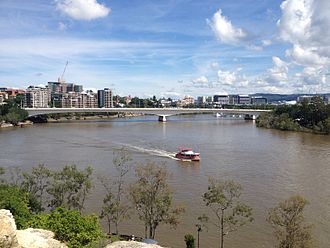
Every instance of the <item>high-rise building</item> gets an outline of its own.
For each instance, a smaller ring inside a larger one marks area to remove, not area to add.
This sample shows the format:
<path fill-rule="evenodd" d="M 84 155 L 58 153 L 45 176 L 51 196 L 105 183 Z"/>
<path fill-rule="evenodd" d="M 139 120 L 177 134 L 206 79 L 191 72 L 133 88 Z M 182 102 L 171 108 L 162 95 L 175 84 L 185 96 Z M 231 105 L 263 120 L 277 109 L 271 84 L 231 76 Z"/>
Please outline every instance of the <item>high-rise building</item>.
<path fill-rule="evenodd" d="M 33 86 L 29 86 L 25 93 L 25 99 L 24 104 L 26 107 L 39 108 L 45 108 L 49 107 L 50 97 L 50 92 L 48 87 L 41 87 Z"/>
<path fill-rule="evenodd" d="M 105 91 L 103 90 L 98 90 L 97 96 L 98 102 L 98 107 L 101 108 L 105 107 Z"/>
<path fill-rule="evenodd" d="M 97 97 L 97 99 L 98 107 L 103 108 L 112 108 L 113 106 L 113 97 L 112 90 L 108 88 L 104 88 L 103 90 L 98 90 Z"/>
<path fill-rule="evenodd" d="M 105 99 L 104 104 L 105 108 L 112 108 L 113 106 L 113 99 L 112 90 L 108 88 L 104 88 L 104 101 Z"/>

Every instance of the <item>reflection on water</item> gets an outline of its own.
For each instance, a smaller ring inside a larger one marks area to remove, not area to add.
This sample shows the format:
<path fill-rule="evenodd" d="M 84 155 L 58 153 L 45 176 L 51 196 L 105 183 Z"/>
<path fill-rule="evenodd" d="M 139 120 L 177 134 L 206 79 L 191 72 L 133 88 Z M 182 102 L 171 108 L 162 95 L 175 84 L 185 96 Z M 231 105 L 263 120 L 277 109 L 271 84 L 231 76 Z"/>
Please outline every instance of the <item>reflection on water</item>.
<path fill-rule="evenodd" d="M 181 223 L 175 231 L 161 225 L 155 236 L 165 246 L 184 247 L 184 235 L 190 233 L 197 235 L 195 226 L 197 217 L 204 213 L 208 213 L 202 202 L 201 195 L 207 190 L 208 178 L 233 179 L 241 183 L 244 188 L 243 199 L 254 208 L 255 222 L 227 236 L 227 245 L 232 248 L 245 247 L 274 247 L 272 230 L 266 222 L 267 209 L 274 206 L 277 202 L 295 194 L 301 194 L 311 202 L 306 211 L 307 219 L 315 225 L 314 234 L 317 246 L 326 248 L 330 242 L 330 138 L 326 136 L 261 129 L 256 128 L 252 122 L 241 120 L 216 118 L 211 115 L 170 116 L 167 123 L 159 123 L 156 117 L 152 116 L 98 121 L 89 121 L 36 125 L 28 128 L 0 131 L 0 167 L 20 166 L 28 170 L 41 162 L 54 169 L 73 162 L 81 167 L 93 165 L 95 174 L 111 176 L 115 172 L 112 165 L 113 151 L 125 146 L 133 158 L 133 167 L 148 160 L 165 161 L 167 169 L 172 173 L 171 185 L 175 191 L 175 201 L 186 205 L 186 212 Z M 180 146 L 188 146 L 201 153 L 201 160 L 198 164 L 173 160 L 172 156 Z M 104 192 L 96 180 L 94 191 L 88 200 L 87 212 L 99 212 Z M 137 236 L 143 234 L 143 225 L 133 215 L 133 221 L 124 222 L 120 231 L 127 233 L 133 233 Z M 210 226 L 209 230 L 201 233 L 201 247 L 217 247 L 217 232 Z M 133 180 L 133 169 L 129 176 L 129 181 Z"/>

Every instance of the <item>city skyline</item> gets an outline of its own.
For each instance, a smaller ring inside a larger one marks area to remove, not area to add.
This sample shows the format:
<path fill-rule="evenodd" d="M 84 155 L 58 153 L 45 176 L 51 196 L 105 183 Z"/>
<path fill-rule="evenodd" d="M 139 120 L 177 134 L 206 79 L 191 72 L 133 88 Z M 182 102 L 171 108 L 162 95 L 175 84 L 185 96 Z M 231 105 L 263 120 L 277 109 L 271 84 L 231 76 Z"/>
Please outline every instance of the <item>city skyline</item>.
<path fill-rule="evenodd" d="M 1 0 L 0 5 L 0 82 L 1 86 L 25 88 L 29 85 L 47 84 L 48 81 L 56 81 L 62 74 L 66 61 L 70 61 L 64 76 L 66 81 L 81 84 L 87 89 L 112 88 L 115 94 L 124 95 L 172 97 L 211 95 L 218 93 L 236 93 L 247 94 L 259 92 L 272 93 L 330 93 L 330 50 L 328 43 L 330 36 L 330 2 L 326 0 L 288 0 L 282 1 L 260 0 L 219 1 L 215 0 L 197 1 L 180 0 L 175 1 L 62 0 L 43 1 L 39 0 L 20 1 L 16 0 Z"/>

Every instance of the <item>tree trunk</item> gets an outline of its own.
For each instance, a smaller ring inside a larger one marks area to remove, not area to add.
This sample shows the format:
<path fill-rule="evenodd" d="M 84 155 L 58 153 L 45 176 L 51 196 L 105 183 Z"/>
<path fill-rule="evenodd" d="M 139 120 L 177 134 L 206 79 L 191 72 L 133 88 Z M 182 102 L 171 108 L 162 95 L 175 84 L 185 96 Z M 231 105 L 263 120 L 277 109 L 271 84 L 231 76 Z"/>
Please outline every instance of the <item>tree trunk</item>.
<path fill-rule="evenodd" d="M 115 230 L 117 236 L 118 234 L 118 222 L 116 220 L 115 225 Z"/>
<path fill-rule="evenodd" d="M 152 224 L 150 224 L 149 227 L 149 238 L 151 238 L 152 240 L 153 236 L 153 231 Z"/>
<path fill-rule="evenodd" d="M 224 246 L 224 210 L 221 210 L 221 241 L 220 248 L 223 248 Z"/>
<path fill-rule="evenodd" d="M 108 226 L 108 233 L 111 237 L 111 220 L 108 216 L 107 218 Z"/>

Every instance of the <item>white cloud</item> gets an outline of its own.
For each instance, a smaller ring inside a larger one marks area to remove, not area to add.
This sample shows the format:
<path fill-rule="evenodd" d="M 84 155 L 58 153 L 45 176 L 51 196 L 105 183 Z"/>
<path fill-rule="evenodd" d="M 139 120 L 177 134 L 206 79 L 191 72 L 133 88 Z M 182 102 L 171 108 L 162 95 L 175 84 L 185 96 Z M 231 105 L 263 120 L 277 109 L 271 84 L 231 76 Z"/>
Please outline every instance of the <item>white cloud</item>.
<path fill-rule="evenodd" d="M 224 85 L 233 85 L 236 81 L 237 77 L 235 72 L 226 71 L 218 70 L 218 82 Z"/>
<path fill-rule="evenodd" d="M 203 88 L 211 88 L 212 86 L 212 82 L 210 82 L 208 78 L 206 76 L 203 76 L 196 78 L 192 80 L 193 85 L 194 87 Z"/>
<path fill-rule="evenodd" d="M 279 58 L 275 56 L 273 58 L 272 56 L 273 64 L 274 64 L 273 68 L 267 70 L 267 72 L 265 76 L 264 75 L 264 79 L 268 84 L 275 85 L 284 85 L 288 80 L 288 74 L 289 70 L 288 67 L 288 63 L 285 62 Z"/>
<path fill-rule="evenodd" d="M 286 51 L 286 55 L 299 65 L 306 66 L 317 66 L 319 65 L 330 66 L 330 48 L 329 44 L 330 36 L 330 18 L 328 13 L 330 8 L 330 0 L 286 0 L 281 4 L 282 16 L 278 23 L 281 39 L 292 43 L 293 47 Z"/>
<path fill-rule="evenodd" d="M 293 42 L 301 41 L 311 36 L 310 32 L 312 13 L 312 4 L 313 0 L 285 0 L 281 5 L 282 13 L 282 18 L 278 21 L 278 25 L 280 30 L 280 35 L 283 40 Z"/>
<path fill-rule="evenodd" d="M 55 0 L 57 7 L 57 9 L 63 12 L 69 16 L 74 19 L 81 20 L 90 20 L 105 17 L 109 14 L 111 10 L 104 5 L 97 2 L 97 0 Z"/>
<path fill-rule="evenodd" d="M 330 36 L 330 17 L 329 13 L 330 5 L 330 0 L 286 0 L 281 4 L 282 14 L 281 18 L 278 22 L 278 26 L 281 39 L 292 44 L 291 48 L 287 50 L 285 54 L 288 60 L 299 69 L 303 68 L 301 72 L 297 72 L 286 81 L 291 81 L 290 86 L 299 88 L 303 91 L 328 91 L 329 89 L 330 53 L 330 48 L 329 44 Z M 282 82 L 288 76 L 286 72 L 278 68 L 277 80 L 282 78 Z M 270 69 L 268 74 L 272 74 Z"/>
<path fill-rule="evenodd" d="M 207 19 L 207 23 L 209 24 L 216 36 L 219 40 L 220 42 L 230 44 L 236 43 L 243 40 L 247 35 L 241 28 L 237 28 L 233 26 L 230 20 L 229 20 L 224 16 L 222 16 L 222 11 L 220 8 L 213 16 L 212 20 Z"/>
<path fill-rule="evenodd" d="M 263 46 L 266 47 L 266 46 L 270 46 L 272 43 L 272 41 L 267 39 L 265 40 L 263 40 L 261 41 Z"/>
<path fill-rule="evenodd" d="M 228 86 L 232 88 L 244 88 L 248 87 L 250 83 L 246 76 L 240 73 L 241 69 L 242 68 L 239 68 L 235 71 L 228 71 L 218 70 L 218 81 L 221 87 L 222 86 Z"/>

